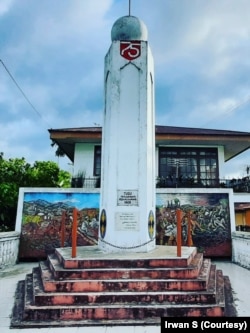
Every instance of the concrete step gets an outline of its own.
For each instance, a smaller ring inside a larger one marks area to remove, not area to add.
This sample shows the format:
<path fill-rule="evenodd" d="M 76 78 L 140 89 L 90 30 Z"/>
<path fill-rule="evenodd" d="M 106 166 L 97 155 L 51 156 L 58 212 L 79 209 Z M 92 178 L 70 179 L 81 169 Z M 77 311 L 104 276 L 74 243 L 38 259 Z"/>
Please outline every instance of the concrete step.
<path fill-rule="evenodd" d="M 173 267 L 171 268 L 167 267 L 155 269 L 155 268 L 122 267 L 100 268 L 88 268 L 84 269 L 76 268 L 66 269 L 59 260 L 57 255 L 53 254 L 49 255 L 47 259 L 49 266 L 54 278 L 57 280 L 64 280 L 68 279 L 72 280 L 76 279 L 94 279 L 92 280 L 99 279 L 184 279 L 195 278 L 199 275 L 203 262 L 203 253 L 197 253 L 193 258 L 191 262 L 188 266 L 182 267 Z M 44 266 L 43 261 L 39 265 Z M 210 260 L 205 259 L 207 263 Z"/>
<path fill-rule="evenodd" d="M 55 305 L 104 304 L 139 304 L 143 305 L 147 303 L 152 304 L 214 304 L 219 300 L 217 296 L 217 290 L 219 285 L 219 272 L 216 271 L 214 266 L 211 272 L 207 290 L 201 291 L 153 291 L 149 290 L 141 291 L 122 291 L 92 292 L 44 292 L 42 280 L 38 270 L 34 269 L 32 274 L 28 274 L 26 283 L 28 288 L 33 288 L 32 292 L 33 294 L 33 302 L 37 305 Z"/>
<path fill-rule="evenodd" d="M 79 306 L 37 306 L 33 304 L 33 298 L 31 293 L 29 297 L 25 297 L 27 303 L 25 305 L 23 296 L 25 292 L 25 281 L 23 280 L 18 282 L 15 298 L 16 300 L 11 321 L 10 328 L 33 328 L 54 327 L 87 326 L 128 325 L 155 325 L 160 326 L 160 317 L 212 317 L 235 316 L 235 314 L 225 312 L 226 307 L 219 303 L 208 305 L 191 304 L 183 305 L 182 304 L 176 305 L 150 306 L 144 305 L 142 310 L 141 306 L 123 305 L 118 309 L 113 306 L 108 308 L 107 311 L 103 307 L 97 314 L 96 311 L 101 305 L 95 306 L 91 305 Z M 124 314 L 130 314 L 128 319 Z M 231 292 L 230 285 L 228 290 Z"/>
<path fill-rule="evenodd" d="M 123 325 L 160 325 L 161 317 L 221 317 L 233 313 L 230 298 L 225 296 L 225 290 L 230 294 L 230 281 L 224 277 L 222 271 L 216 269 L 216 265 L 211 263 L 210 259 L 205 259 L 194 249 L 186 248 L 183 257 L 183 266 L 180 266 L 179 258 L 172 253 L 168 256 L 164 255 L 165 248 L 156 249 L 156 253 L 136 254 L 117 254 L 112 264 L 111 262 L 113 254 L 108 254 L 109 259 L 103 261 L 96 249 L 92 247 L 93 251 L 82 249 L 81 257 L 72 261 L 69 253 L 63 249 L 57 249 L 54 255 L 50 256 L 27 274 L 25 280 L 19 282 L 16 290 L 15 301 L 11 323 L 11 328 L 44 327 Z M 172 263 L 177 263 L 177 266 L 167 267 Z M 131 265 L 128 263 L 131 258 Z M 76 264 L 78 259 L 80 263 Z"/>
<path fill-rule="evenodd" d="M 77 279 L 55 280 L 47 262 L 44 262 L 40 264 L 43 287 L 46 292 L 96 292 L 119 291 L 144 291 L 148 290 L 155 291 L 162 291 L 166 290 L 179 291 L 198 291 L 205 290 L 207 286 L 210 268 L 210 260 L 204 262 L 197 278 L 187 279 L 115 279 L 98 279 L 100 280 L 92 279 L 83 279 L 75 280 Z"/>
<path fill-rule="evenodd" d="M 164 316 L 168 317 L 183 316 L 224 316 L 224 304 L 218 303 L 204 304 L 198 303 L 181 303 L 177 304 L 172 302 L 155 303 L 151 303 L 147 301 L 142 304 L 128 302 L 124 303 L 95 303 L 64 305 L 63 304 L 41 305 L 35 304 L 33 300 L 34 296 L 31 291 L 32 287 L 32 278 L 30 275 L 27 280 L 25 301 L 22 321 L 52 321 L 56 320 L 60 321 L 81 320 L 93 321 L 98 320 L 111 320 L 115 324 L 117 320 L 132 320 L 135 322 L 139 320 L 152 321 L 152 319 L 159 322 L 160 317 Z M 27 281 L 31 278 L 31 282 Z"/>
<path fill-rule="evenodd" d="M 148 253 L 126 253 L 126 257 L 123 253 L 104 253 L 96 246 L 77 247 L 77 258 L 72 258 L 72 248 L 61 248 L 55 249 L 55 254 L 65 269 L 71 269 L 76 268 L 80 269 L 101 268 L 107 269 L 110 268 L 155 268 L 159 268 L 188 267 L 197 253 L 197 249 L 194 247 L 182 247 L 182 256 L 178 257 L 176 254 L 176 246 L 170 247 L 157 246 L 156 249 Z M 170 256 L 167 251 L 172 251 Z"/>

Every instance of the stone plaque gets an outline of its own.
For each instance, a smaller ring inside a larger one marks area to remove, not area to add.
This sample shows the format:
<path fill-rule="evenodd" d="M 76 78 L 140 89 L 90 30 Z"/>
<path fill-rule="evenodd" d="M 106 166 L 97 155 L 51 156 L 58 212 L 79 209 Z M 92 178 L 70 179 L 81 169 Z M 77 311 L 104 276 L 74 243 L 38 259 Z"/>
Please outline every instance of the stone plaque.
<path fill-rule="evenodd" d="M 129 231 L 133 230 L 134 231 L 138 231 L 140 230 L 139 225 L 139 214 L 135 212 L 117 212 L 115 215 L 115 227 L 117 231 Z"/>
<path fill-rule="evenodd" d="M 118 190 L 117 193 L 117 205 L 120 206 L 138 206 L 138 190 Z"/>

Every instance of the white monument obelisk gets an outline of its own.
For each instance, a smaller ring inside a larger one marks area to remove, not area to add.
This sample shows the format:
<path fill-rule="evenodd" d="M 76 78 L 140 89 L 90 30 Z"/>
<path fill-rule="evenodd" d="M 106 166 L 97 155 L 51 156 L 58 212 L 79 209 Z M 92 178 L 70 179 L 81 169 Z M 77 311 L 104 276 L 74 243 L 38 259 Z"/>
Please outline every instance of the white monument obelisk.
<path fill-rule="evenodd" d="M 147 41 L 147 29 L 144 23 L 136 17 L 130 15 L 119 18 L 114 24 L 111 32 L 112 44 L 105 58 L 105 103 L 102 139 L 102 159 L 101 182 L 100 217 L 99 248 L 106 252 L 147 252 L 155 249 L 155 119 L 154 96 L 154 69 L 153 58 Z"/>

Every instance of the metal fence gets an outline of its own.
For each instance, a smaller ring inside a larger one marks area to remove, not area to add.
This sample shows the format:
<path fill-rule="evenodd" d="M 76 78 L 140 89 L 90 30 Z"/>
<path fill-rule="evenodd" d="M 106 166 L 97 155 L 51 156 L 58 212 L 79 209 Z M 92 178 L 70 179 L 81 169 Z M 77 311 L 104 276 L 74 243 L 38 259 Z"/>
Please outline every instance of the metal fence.
<path fill-rule="evenodd" d="M 156 188 L 232 188 L 234 192 L 250 193 L 250 178 L 246 177 L 235 179 L 214 179 L 202 178 L 198 181 L 192 178 L 177 178 L 179 179 L 168 177 L 157 177 L 156 182 Z M 87 189 L 96 188 L 100 188 L 101 184 L 100 185 L 100 180 L 99 176 L 94 178 L 72 178 L 71 183 L 71 188 L 89 188 Z"/>
<path fill-rule="evenodd" d="M 198 180 L 191 178 L 177 178 L 179 179 L 168 177 L 158 177 L 156 180 L 156 187 L 159 188 L 232 188 L 234 192 L 241 192 L 250 193 L 250 181 L 249 177 L 245 177 L 237 179 L 220 179 L 202 178 Z"/>

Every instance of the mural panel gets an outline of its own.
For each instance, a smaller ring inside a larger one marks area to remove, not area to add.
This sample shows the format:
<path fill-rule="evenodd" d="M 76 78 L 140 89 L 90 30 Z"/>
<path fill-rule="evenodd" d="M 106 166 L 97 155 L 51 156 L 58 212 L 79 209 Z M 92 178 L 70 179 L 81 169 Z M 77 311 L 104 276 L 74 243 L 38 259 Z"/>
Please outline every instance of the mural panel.
<path fill-rule="evenodd" d="M 99 206 L 100 194 L 98 190 L 82 192 L 77 189 L 34 189 L 20 188 L 16 229 L 21 232 L 19 259 L 43 259 L 56 248 L 64 246 L 69 248 L 72 243 L 72 233 L 73 211 L 76 207 L 78 211 L 77 246 L 94 245 L 98 243 L 99 215 Z M 162 192 L 156 194 L 156 211 L 155 215 L 156 229 L 156 245 L 176 246 L 176 209 L 182 209 L 182 246 L 194 245 L 207 257 L 231 257 L 231 224 L 234 219 L 229 200 L 229 193 L 179 193 L 172 189 L 171 193 Z M 191 245 L 188 241 L 188 222 L 191 227 Z M 62 236 L 63 220 L 65 224 L 64 230 L 65 234 L 64 241 L 62 245 Z"/>
<path fill-rule="evenodd" d="M 176 245 L 176 208 L 181 209 L 182 213 L 182 246 L 187 245 L 188 237 L 188 222 L 190 227 L 191 246 L 196 246 L 199 252 L 203 252 L 205 256 L 214 256 L 218 257 L 223 256 L 231 256 L 231 229 L 230 216 L 229 197 L 228 193 L 161 193 L 156 195 L 156 216 L 157 236 L 156 243 L 162 245 Z"/>
<path fill-rule="evenodd" d="M 19 256 L 20 259 L 27 259 L 31 258 L 36 259 L 46 258 L 48 254 L 54 252 L 54 248 L 71 246 L 72 236 L 73 209 L 76 208 L 78 212 L 77 246 L 94 245 L 97 243 L 98 235 L 99 199 L 99 193 L 56 192 L 54 188 L 54 192 L 24 192 L 20 203 L 21 207 L 21 213 L 19 217 L 21 224 L 21 230 Z M 64 220 L 64 244 L 62 244 L 62 234 L 63 218 Z"/>

